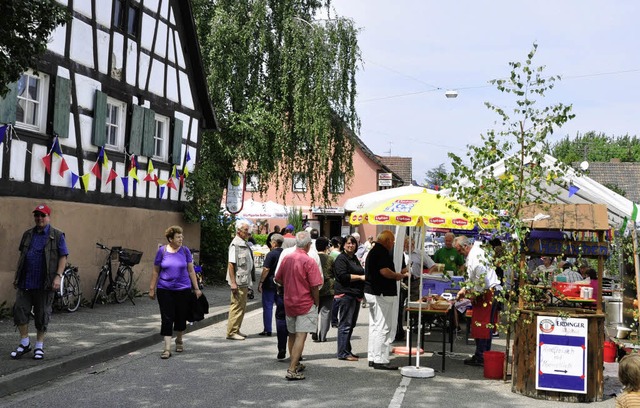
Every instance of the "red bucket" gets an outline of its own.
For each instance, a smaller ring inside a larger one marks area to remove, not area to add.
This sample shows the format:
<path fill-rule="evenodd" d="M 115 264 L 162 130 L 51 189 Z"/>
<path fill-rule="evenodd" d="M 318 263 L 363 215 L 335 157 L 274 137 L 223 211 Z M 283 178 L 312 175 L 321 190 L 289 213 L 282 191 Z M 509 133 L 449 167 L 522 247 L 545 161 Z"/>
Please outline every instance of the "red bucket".
<path fill-rule="evenodd" d="M 613 342 L 605 341 L 604 344 L 604 362 L 606 362 L 610 363 L 615 362 L 616 357 L 617 353 L 617 348 L 615 344 Z"/>
<path fill-rule="evenodd" d="M 484 361 L 484 377 L 490 379 L 503 379 L 503 368 L 505 357 L 505 353 L 496 351 L 486 351 L 483 353 Z"/>

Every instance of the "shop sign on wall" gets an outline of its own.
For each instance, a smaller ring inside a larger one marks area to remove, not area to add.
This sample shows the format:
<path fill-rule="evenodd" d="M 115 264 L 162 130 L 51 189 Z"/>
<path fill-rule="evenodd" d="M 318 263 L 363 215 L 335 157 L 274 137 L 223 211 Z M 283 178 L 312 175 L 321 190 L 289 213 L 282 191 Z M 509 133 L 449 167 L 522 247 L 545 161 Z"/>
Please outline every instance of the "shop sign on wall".
<path fill-rule="evenodd" d="M 562 392 L 587 393 L 587 352 L 588 320 L 577 318 L 563 318 L 556 316 L 538 316 L 537 318 L 536 389 Z"/>

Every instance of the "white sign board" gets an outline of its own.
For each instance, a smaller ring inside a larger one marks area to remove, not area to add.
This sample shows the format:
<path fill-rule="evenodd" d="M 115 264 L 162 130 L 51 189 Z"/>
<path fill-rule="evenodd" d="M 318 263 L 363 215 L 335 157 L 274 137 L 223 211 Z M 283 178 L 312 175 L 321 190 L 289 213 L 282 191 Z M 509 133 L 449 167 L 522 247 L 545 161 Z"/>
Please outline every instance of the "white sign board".
<path fill-rule="evenodd" d="M 378 182 L 378 186 L 383 187 L 391 187 L 392 185 L 392 180 L 379 179 Z"/>
<path fill-rule="evenodd" d="M 588 319 L 564 318 L 556 316 L 537 316 L 536 389 L 562 392 L 587 393 L 587 355 Z"/>
<path fill-rule="evenodd" d="M 244 174 L 236 172 L 229 178 L 226 196 L 226 207 L 230 214 L 238 214 L 242 209 L 243 205 L 244 189 L 245 185 L 244 178 Z"/>

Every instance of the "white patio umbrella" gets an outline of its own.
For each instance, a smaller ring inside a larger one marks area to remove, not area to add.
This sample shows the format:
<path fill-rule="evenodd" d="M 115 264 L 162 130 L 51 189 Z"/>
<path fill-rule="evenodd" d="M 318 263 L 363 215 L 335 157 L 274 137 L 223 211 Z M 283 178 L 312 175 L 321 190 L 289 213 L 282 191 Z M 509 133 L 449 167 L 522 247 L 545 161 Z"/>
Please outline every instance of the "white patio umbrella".
<path fill-rule="evenodd" d="M 264 202 L 256 201 L 252 199 L 249 199 L 244 201 L 242 209 L 238 214 L 238 216 L 246 218 L 255 219 L 283 218 L 287 218 L 287 211 L 286 207 L 272 201 Z"/>

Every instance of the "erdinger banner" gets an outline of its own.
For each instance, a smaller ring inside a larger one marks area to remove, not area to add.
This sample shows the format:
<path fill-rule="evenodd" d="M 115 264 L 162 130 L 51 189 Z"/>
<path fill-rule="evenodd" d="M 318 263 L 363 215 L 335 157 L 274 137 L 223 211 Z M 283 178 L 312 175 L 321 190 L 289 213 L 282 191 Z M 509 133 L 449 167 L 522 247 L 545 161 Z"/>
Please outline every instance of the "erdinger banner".
<path fill-rule="evenodd" d="M 237 172 L 232 174 L 228 181 L 228 184 L 226 198 L 226 208 L 229 213 L 234 214 L 238 213 L 242 210 L 244 199 L 245 181 L 244 174 Z"/>

